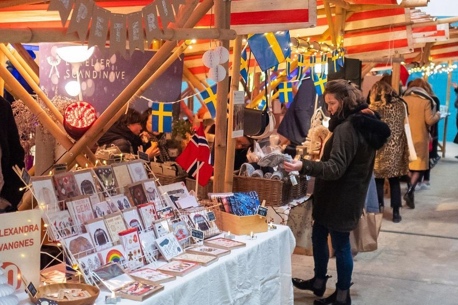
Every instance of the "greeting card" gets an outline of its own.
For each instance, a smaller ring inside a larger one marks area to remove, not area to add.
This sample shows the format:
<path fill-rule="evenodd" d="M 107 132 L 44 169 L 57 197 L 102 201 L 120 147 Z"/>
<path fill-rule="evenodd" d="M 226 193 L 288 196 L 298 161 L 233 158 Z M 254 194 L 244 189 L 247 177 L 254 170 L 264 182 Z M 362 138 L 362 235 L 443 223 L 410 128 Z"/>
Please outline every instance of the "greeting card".
<path fill-rule="evenodd" d="M 58 194 L 56 194 L 59 200 L 64 200 L 81 195 L 77 184 L 72 172 L 64 172 L 66 173 L 54 174 L 53 179 L 57 193 Z"/>
<path fill-rule="evenodd" d="M 119 188 L 119 193 L 124 193 L 124 187 L 128 185 L 133 183 L 128 169 L 128 165 L 127 161 L 122 163 L 118 163 L 112 164 L 113 171 Z"/>
<path fill-rule="evenodd" d="M 159 186 L 158 189 L 160 193 L 165 200 L 168 206 L 171 207 L 178 208 L 177 201 L 182 198 L 189 196 L 189 193 L 184 182 L 177 182 L 175 183 L 169 184 L 167 185 Z"/>
<path fill-rule="evenodd" d="M 84 195 L 88 195 L 90 198 L 92 204 L 94 204 L 100 201 L 97 186 L 94 179 L 92 170 L 88 169 L 84 169 L 86 170 L 80 170 L 73 173 L 75 180 L 81 194 Z"/>
<path fill-rule="evenodd" d="M 183 276 L 197 269 L 201 266 L 199 263 L 188 261 L 172 261 L 156 269 L 158 270 L 165 273 L 177 276 Z"/>
<path fill-rule="evenodd" d="M 132 208 L 125 209 L 122 211 L 123 217 L 128 228 L 136 228 L 140 231 L 144 230 L 143 229 L 143 226 L 141 221 L 140 216 L 136 207 L 130 207 Z"/>
<path fill-rule="evenodd" d="M 148 178 L 148 177 L 145 166 L 144 165 L 144 161 L 142 160 L 137 160 L 133 161 L 128 162 L 128 169 L 130 173 L 131 179 L 132 177 L 132 182 L 138 182 L 149 179 Z"/>
<path fill-rule="evenodd" d="M 105 199 L 110 203 L 110 207 L 113 209 L 116 209 L 116 211 L 122 211 L 125 209 L 132 207 L 132 206 L 129 200 L 125 195 L 121 194 L 118 195 L 110 196 Z"/>
<path fill-rule="evenodd" d="M 94 253 L 83 257 L 81 257 L 77 259 L 80 269 L 84 274 L 86 278 L 91 278 L 91 272 L 96 269 L 101 267 L 103 265 L 100 257 L 98 253 Z"/>
<path fill-rule="evenodd" d="M 64 206 L 59 206 L 57 197 L 54 189 L 54 185 L 52 181 L 52 176 L 31 176 L 31 182 L 33 190 L 33 194 L 38 202 L 40 209 L 47 211 L 52 211 L 61 210 L 65 209 Z"/>
<path fill-rule="evenodd" d="M 122 231 L 127 229 L 127 228 L 121 213 L 119 212 L 115 212 L 117 213 L 114 213 L 104 217 L 104 220 L 113 244 L 117 244 L 119 240 L 118 232 Z"/>
<path fill-rule="evenodd" d="M 147 180 L 143 181 L 144 190 L 146 191 L 146 195 L 148 199 L 148 201 L 152 202 L 159 208 L 163 208 L 164 206 L 163 201 L 162 203 L 162 198 L 159 192 L 156 184 L 154 180 L 150 179 L 151 180 Z"/>
<path fill-rule="evenodd" d="M 176 238 L 173 234 L 174 233 L 170 233 L 164 236 L 156 238 L 156 244 L 160 252 L 164 258 L 168 261 L 170 261 L 173 257 L 183 253 L 183 249 L 182 247 Z"/>
<path fill-rule="evenodd" d="M 147 230 L 149 231 L 144 231 L 139 233 L 140 242 L 144 255 L 148 264 L 155 262 L 158 257 L 159 253 L 159 251 L 157 247 L 155 242 L 156 238 L 155 232 L 152 230 Z"/>
<path fill-rule="evenodd" d="M 83 233 L 81 234 L 69 237 L 64 239 L 64 243 L 69 252 L 76 258 L 82 257 L 95 252 L 95 248 L 91 238 L 89 234 L 87 233 Z"/>
<path fill-rule="evenodd" d="M 47 222 L 51 231 L 53 235 L 53 240 L 59 240 L 63 238 L 69 237 L 81 232 L 77 230 L 75 226 L 68 210 L 49 212 L 43 214 L 46 216 Z"/>
<path fill-rule="evenodd" d="M 75 225 L 82 227 L 85 223 L 94 219 L 95 217 L 89 197 L 86 194 L 81 196 L 75 197 L 67 200 L 66 204 L 69 211 L 74 221 Z"/>
<path fill-rule="evenodd" d="M 103 264 L 114 263 L 122 263 L 126 260 L 126 256 L 122 245 L 116 245 L 109 248 L 99 251 L 100 256 Z"/>
<path fill-rule="evenodd" d="M 191 253 L 184 253 L 171 258 L 174 260 L 186 261 L 190 261 L 198 263 L 204 266 L 207 266 L 212 263 L 217 261 L 218 259 L 216 256 L 210 255 Z"/>
<path fill-rule="evenodd" d="M 108 233 L 108 230 L 104 221 L 102 217 L 101 219 L 96 219 L 89 222 L 85 225 L 87 233 L 90 235 L 95 246 L 97 251 L 108 248 L 112 246 L 111 240 Z"/>
<path fill-rule="evenodd" d="M 140 267 L 144 265 L 143 257 L 138 230 L 137 228 L 132 228 L 125 230 L 118 233 L 120 239 L 125 251 L 127 264 L 129 269 L 135 269 Z"/>
<path fill-rule="evenodd" d="M 153 228 L 155 232 L 157 237 L 161 237 L 171 232 L 170 224 L 169 223 L 167 219 L 163 219 L 165 220 L 160 220 L 153 223 Z"/>
<path fill-rule="evenodd" d="M 153 226 L 154 221 L 157 219 L 157 214 L 155 205 L 152 203 L 144 203 L 146 204 L 141 204 L 137 206 L 139 213 L 144 225 L 144 229 L 151 229 Z"/>
<path fill-rule="evenodd" d="M 176 277 L 172 275 L 164 273 L 152 268 L 146 267 L 142 268 L 141 268 L 129 273 L 130 276 L 135 279 L 140 280 L 146 283 L 152 284 L 157 283 L 163 283 L 171 281 L 175 279 Z"/>
<path fill-rule="evenodd" d="M 100 182 L 102 187 L 104 190 L 104 196 L 107 197 L 110 195 L 116 195 L 117 193 L 117 184 L 115 176 L 113 172 L 113 168 L 111 166 L 107 165 L 108 166 L 100 166 L 96 167 L 93 169 Z"/>
<path fill-rule="evenodd" d="M 96 203 L 92 203 L 92 201 L 91 201 L 93 209 L 97 218 L 106 216 L 113 213 L 109 204 L 106 200 L 104 200 Z M 114 211 L 115 212 L 118 210 Z"/>
<path fill-rule="evenodd" d="M 130 196 L 134 205 L 137 206 L 141 204 L 147 203 L 149 201 L 146 195 L 146 191 L 145 191 L 143 183 L 139 182 L 141 183 L 137 183 L 126 186 L 129 191 Z"/>
<path fill-rule="evenodd" d="M 202 245 L 197 245 L 199 246 L 192 247 L 186 250 L 186 252 L 191 253 L 201 254 L 212 255 L 219 257 L 227 255 L 231 253 L 231 250 L 226 249 L 218 248 Z"/>

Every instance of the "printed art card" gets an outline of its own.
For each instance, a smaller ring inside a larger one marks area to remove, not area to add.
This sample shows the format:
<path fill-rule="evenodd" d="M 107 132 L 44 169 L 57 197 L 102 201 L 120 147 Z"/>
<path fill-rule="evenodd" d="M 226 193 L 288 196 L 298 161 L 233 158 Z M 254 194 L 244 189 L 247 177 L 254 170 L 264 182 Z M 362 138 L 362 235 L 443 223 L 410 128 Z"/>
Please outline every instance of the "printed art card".
<path fill-rule="evenodd" d="M 194 227 L 195 228 L 202 231 L 208 231 L 211 227 L 211 225 L 207 217 L 207 211 L 205 210 L 201 210 L 203 211 L 193 212 L 189 214 L 189 217 Z"/>
<path fill-rule="evenodd" d="M 127 229 L 126 225 L 122 216 L 122 212 L 118 212 L 114 213 L 104 217 L 104 220 L 113 244 L 117 244 L 119 241 L 119 237 L 118 232 L 122 231 Z"/>
<path fill-rule="evenodd" d="M 153 224 L 153 228 L 157 237 L 161 237 L 170 233 L 171 231 L 170 225 L 168 220 L 166 219 L 162 220 L 159 220 L 154 222 Z"/>
<path fill-rule="evenodd" d="M 132 207 L 131 203 L 128 198 L 128 197 L 122 194 L 117 195 L 111 196 L 110 196 L 105 199 L 110 203 L 110 206 L 113 212 L 118 211 L 122 211 L 125 209 L 131 208 Z"/>
<path fill-rule="evenodd" d="M 80 270 L 84 273 L 85 277 L 86 278 L 90 279 L 91 277 L 91 272 L 96 269 L 101 267 L 103 264 L 101 259 L 98 253 L 94 253 L 83 257 L 81 257 L 77 259 Z"/>
<path fill-rule="evenodd" d="M 66 200 L 81 195 L 77 184 L 72 172 L 63 172 L 65 173 L 54 174 L 53 179 L 57 193 L 56 193 L 58 200 Z"/>
<path fill-rule="evenodd" d="M 108 230 L 105 224 L 105 222 L 102 217 L 101 219 L 96 219 L 92 221 L 89 222 L 85 225 L 87 233 L 90 235 L 95 246 L 97 251 L 99 251 L 103 249 L 105 249 L 112 246 L 111 240 L 109 236 Z"/>
<path fill-rule="evenodd" d="M 69 211 L 73 219 L 76 226 L 83 227 L 84 224 L 91 220 L 95 219 L 95 217 L 89 197 L 86 194 L 81 196 L 75 197 L 67 200 L 66 204 Z"/>
<path fill-rule="evenodd" d="M 160 252 L 164 258 L 168 261 L 169 261 L 174 257 L 184 252 L 182 247 L 178 241 L 173 233 L 168 234 L 164 236 L 156 238 L 156 244 Z"/>
<path fill-rule="evenodd" d="M 126 258 L 125 252 L 123 246 L 121 245 L 116 245 L 109 248 L 99 251 L 100 256 L 103 264 L 115 263 L 119 263 L 122 264 L 125 262 Z"/>
<path fill-rule="evenodd" d="M 127 164 L 130 175 L 133 183 L 142 181 L 148 179 L 148 175 L 143 160 L 133 160 L 135 161 L 131 161 Z"/>
<path fill-rule="evenodd" d="M 213 255 L 219 257 L 227 255 L 231 253 L 231 250 L 226 249 L 218 248 L 202 245 L 197 245 L 199 246 L 192 247 L 186 250 L 186 252 L 193 253 L 209 255 Z"/>
<path fill-rule="evenodd" d="M 76 235 L 76 234 L 80 233 L 75 226 L 68 210 L 61 210 L 63 211 L 46 212 L 45 215 L 50 229 L 53 235 L 53 240 L 60 240 L 60 239 Z"/>
<path fill-rule="evenodd" d="M 140 216 L 143 222 L 144 228 L 145 230 L 150 229 L 153 227 L 153 223 L 157 220 L 157 214 L 155 205 L 152 203 L 144 203 L 146 204 L 141 204 L 137 206 Z"/>
<path fill-rule="evenodd" d="M 241 247 L 245 247 L 246 245 L 245 243 L 231 239 L 223 238 L 224 237 L 220 237 L 216 238 L 207 240 L 204 241 L 204 245 L 220 248 L 227 249 L 236 249 Z"/>
<path fill-rule="evenodd" d="M 119 188 L 119 193 L 124 193 L 124 187 L 128 185 L 133 183 L 133 182 L 130 175 L 127 162 L 121 162 L 123 163 L 118 163 L 112 164 L 113 171 Z"/>
<path fill-rule="evenodd" d="M 164 273 L 152 268 L 148 267 L 143 267 L 145 268 L 141 268 L 129 273 L 129 275 L 133 278 L 149 284 L 156 283 L 160 284 L 174 280 L 176 277 L 172 275 Z"/>
<path fill-rule="evenodd" d="M 104 196 L 107 197 L 110 195 L 116 195 L 117 193 L 117 188 L 118 188 L 115 176 L 112 167 L 108 165 L 104 166 L 100 166 L 93 168 L 94 171 L 96 175 L 100 181 L 99 182 L 104 190 Z"/>
<path fill-rule="evenodd" d="M 31 176 L 31 182 L 33 191 L 33 195 L 34 195 L 37 201 L 40 208 L 45 211 L 52 211 L 63 210 L 64 207 L 58 205 L 58 200 L 55 192 L 54 185 L 52 180 L 52 176 Z"/>
<path fill-rule="evenodd" d="M 156 238 L 155 232 L 152 230 L 147 230 L 149 231 L 144 231 L 139 233 L 140 242 L 146 261 L 149 264 L 153 263 L 157 260 L 159 253 L 159 251 L 157 247 L 155 242 Z"/>
<path fill-rule="evenodd" d="M 190 233 L 190 232 L 184 220 L 179 220 L 177 221 L 173 221 L 171 227 L 172 227 L 172 231 L 175 236 L 180 243 L 182 245 L 183 245 L 189 241 Z"/>
<path fill-rule="evenodd" d="M 164 206 L 161 195 L 160 194 L 156 184 L 154 180 L 150 179 L 151 180 L 146 180 L 142 182 L 149 202 L 153 202 L 157 208 L 163 208 Z"/>
<path fill-rule="evenodd" d="M 144 265 L 143 254 L 141 248 L 140 240 L 138 230 L 137 228 L 131 228 L 125 230 L 118 233 L 126 255 L 126 262 L 129 269 L 135 269 L 140 267 Z"/>
<path fill-rule="evenodd" d="M 138 182 L 140 183 L 136 183 L 126 186 L 126 187 L 129 191 L 130 196 L 134 205 L 136 206 L 149 202 L 145 191 L 144 186 L 142 182 Z"/>
<path fill-rule="evenodd" d="M 190 261 L 198 263 L 204 266 L 207 266 L 218 260 L 218 257 L 211 255 L 202 254 L 190 253 L 183 253 L 179 255 L 178 255 L 173 258 L 173 260 L 188 261 Z"/>
<path fill-rule="evenodd" d="M 172 261 L 156 269 L 158 270 L 165 273 L 177 276 L 183 276 L 197 269 L 201 266 L 199 263 L 188 261 Z"/>
<path fill-rule="evenodd" d="M 143 227 L 140 216 L 136 207 L 130 207 L 132 208 L 124 209 L 122 213 L 127 227 L 130 228 L 136 228 L 140 231 L 142 231 Z"/>
<path fill-rule="evenodd" d="M 190 196 L 188 191 L 184 182 L 177 182 L 175 183 L 169 184 L 167 185 L 159 186 L 158 189 L 160 193 L 165 200 L 168 206 L 172 207 L 177 209 L 178 207 L 177 201 L 182 198 L 189 196 Z"/>
<path fill-rule="evenodd" d="M 97 218 L 103 217 L 109 215 L 113 213 L 109 203 L 105 200 L 95 203 L 92 203 L 93 209 Z M 113 211 L 116 212 L 117 210 Z"/>
<path fill-rule="evenodd" d="M 64 243 L 68 251 L 76 258 L 82 257 L 95 252 L 95 248 L 91 238 L 89 234 L 87 233 L 83 233 L 81 234 L 69 237 L 64 239 Z"/>
<path fill-rule="evenodd" d="M 100 201 L 97 185 L 94 179 L 92 170 L 90 169 L 85 169 L 83 170 L 75 171 L 73 174 L 77 185 L 81 194 L 84 195 L 88 195 L 90 198 L 92 204 L 94 204 Z"/>

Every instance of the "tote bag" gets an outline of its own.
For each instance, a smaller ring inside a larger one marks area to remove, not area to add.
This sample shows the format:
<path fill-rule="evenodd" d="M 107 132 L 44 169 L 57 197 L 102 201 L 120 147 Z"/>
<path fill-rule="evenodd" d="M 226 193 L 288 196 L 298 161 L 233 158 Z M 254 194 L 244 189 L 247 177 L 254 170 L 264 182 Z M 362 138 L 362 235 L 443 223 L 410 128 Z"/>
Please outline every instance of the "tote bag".
<path fill-rule="evenodd" d="M 415 148 L 412 137 L 409 121 L 408 116 L 407 108 L 404 102 L 405 113 L 404 128 L 408 146 L 409 150 L 409 161 L 414 161 L 417 159 L 417 155 L 415 149 Z"/>
<path fill-rule="evenodd" d="M 358 226 L 354 230 L 350 232 L 350 240 L 352 251 L 353 253 L 362 252 L 369 252 L 377 250 L 378 246 L 378 238 L 381 227 L 383 215 L 382 213 L 368 213 L 363 209 L 363 213 L 358 223 Z"/>

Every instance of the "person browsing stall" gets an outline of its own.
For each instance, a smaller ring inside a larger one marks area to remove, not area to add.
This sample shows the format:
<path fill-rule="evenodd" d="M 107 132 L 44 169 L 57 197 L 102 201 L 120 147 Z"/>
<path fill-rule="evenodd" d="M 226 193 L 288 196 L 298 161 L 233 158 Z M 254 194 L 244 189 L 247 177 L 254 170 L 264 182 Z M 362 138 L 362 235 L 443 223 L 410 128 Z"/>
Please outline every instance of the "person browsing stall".
<path fill-rule="evenodd" d="M 112 145 L 116 145 L 122 153 L 132 154 L 136 155 L 143 144 L 140 137 L 143 128 L 141 123 L 142 117 L 140 112 L 132 108 L 129 108 L 126 113 L 122 115 L 118 121 L 98 140 L 97 144 L 100 146 L 105 145 L 107 146 Z M 145 152 L 149 155 L 150 159 L 159 153 L 157 148 L 150 147 Z"/>
<path fill-rule="evenodd" d="M 337 269 L 337 277 L 336 290 L 329 297 L 315 300 L 314 305 L 326 304 L 341 305 L 351 305 L 350 288 L 352 281 L 353 261 L 350 242 L 350 231 L 355 229 L 362 214 L 369 183 L 372 175 L 376 150 L 382 147 L 390 135 L 390 129 L 367 105 L 361 91 L 346 80 L 334 80 L 327 83 L 323 96 L 331 117 L 329 124 L 329 130 L 333 133 L 324 145 L 323 152 L 320 161 L 302 160 L 294 160 L 290 162 L 284 162 L 284 167 L 287 172 L 298 171 L 302 174 L 316 177 L 313 198 L 313 215 L 314 222 L 312 232 L 313 255 L 314 261 L 314 277 L 308 280 L 293 278 L 293 284 L 297 289 L 310 290 L 317 296 L 323 296 L 326 289 L 329 254 L 327 239 L 330 234 L 335 253 Z"/>

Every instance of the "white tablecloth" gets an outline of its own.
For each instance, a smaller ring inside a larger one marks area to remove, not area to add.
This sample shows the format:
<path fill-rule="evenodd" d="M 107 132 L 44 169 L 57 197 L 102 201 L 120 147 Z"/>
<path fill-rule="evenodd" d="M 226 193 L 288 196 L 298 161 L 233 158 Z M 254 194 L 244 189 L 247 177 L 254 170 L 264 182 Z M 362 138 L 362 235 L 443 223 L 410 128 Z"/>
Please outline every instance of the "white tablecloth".
<path fill-rule="evenodd" d="M 295 240 L 289 226 L 277 225 L 277 229 L 268 232 L 256 234 L 256 239 L 250 241 L 247 236 L 237 236 L 236 240 L 244 241 L 248 246 L 233 250 L 230 255 L 220 257 L 218 261 L 208 266 L 200 268 L 182 277 L 178 277 L 173 281 L 163 284 L 166 288 L 146 300 L 141 304 L 168 305 L 224 305 L 229 304 L 252 305 L 260 304 L 285 305 L 294 303 L 293 290 L 291 279 L 291 256 L 295 246 Z M 102 290 L 95 304 L 100 305 L 105 304 L 104 299 L 109 293 Z M 124 299 L 120 304 L 132 305 L 140 303 Z M 31 304 L 24 300 L 20 304 Z"/>

